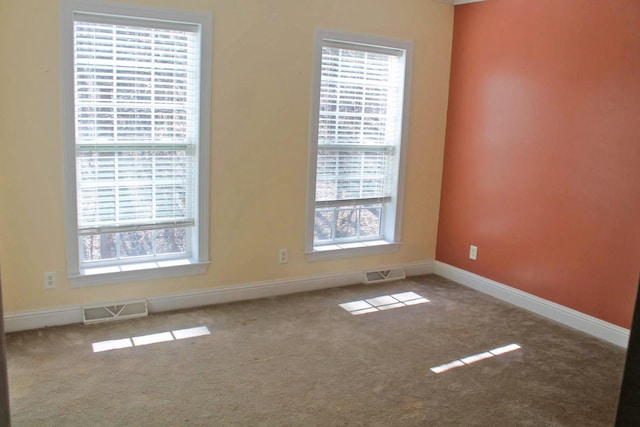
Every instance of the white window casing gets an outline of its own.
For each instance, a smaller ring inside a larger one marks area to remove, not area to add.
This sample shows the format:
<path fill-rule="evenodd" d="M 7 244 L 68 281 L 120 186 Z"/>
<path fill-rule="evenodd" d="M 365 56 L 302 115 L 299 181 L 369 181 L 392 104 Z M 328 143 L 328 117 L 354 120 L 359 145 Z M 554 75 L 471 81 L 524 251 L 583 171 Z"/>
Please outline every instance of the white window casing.
<path fill-rule="evenodd" d="M 67 264 L 67 273 L 72 286 L 82 286 L 202 273 L 208 266 L 209 146 L 211 35 L 211 15 L 82 0 L 61 0 L 61 44 Z"/>
<path fill-rule="evenodd" d="M 413 42 L 325 30 L 317 30 L 315 40 L 310 135 L 307 223 L 305 252 L 309 261 L 394 251 L 399 247 L 401 235 L 404 177 L 409 115 L 411 74 L 413 55 Z"/>

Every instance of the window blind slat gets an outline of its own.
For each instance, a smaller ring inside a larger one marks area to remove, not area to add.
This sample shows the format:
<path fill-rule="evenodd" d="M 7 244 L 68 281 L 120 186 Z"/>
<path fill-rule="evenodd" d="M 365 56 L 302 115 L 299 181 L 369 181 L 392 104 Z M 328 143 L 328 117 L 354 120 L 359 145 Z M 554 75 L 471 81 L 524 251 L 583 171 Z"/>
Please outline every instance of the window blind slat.
<path fill-rule="evenodd" d="M 106 234 L 141 231 L 170 229 L 174 228 L 191 227 L 195 224 L 193 220 L 183 221 L 176 220 L 172 221 L 157 222 L 153 224 L 136 224 L 116 226 L 110 226 L 79 229 L 79 236 L 85 236 Z"/>

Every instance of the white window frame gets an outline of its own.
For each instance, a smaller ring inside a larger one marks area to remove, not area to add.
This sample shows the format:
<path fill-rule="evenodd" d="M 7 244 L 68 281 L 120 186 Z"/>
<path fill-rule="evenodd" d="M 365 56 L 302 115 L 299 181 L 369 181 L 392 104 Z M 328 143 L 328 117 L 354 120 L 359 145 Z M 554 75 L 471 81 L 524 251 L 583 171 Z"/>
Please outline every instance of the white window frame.
<path fill-rule="evenodd" d="M 209 190 L 211 62 L 212 36 L 212 17 L 210 13 L 201 13 L 145 7 L 86 0 L 60 0 L 60 18 L 62 94 L 63 146 L 67 264 L 67 276 L 72 287 L 80 287 L 205 273 L 209 263 Z M 75 13 L 96 14 L 111 17 L 116 21 L 118 17 L 134 18 L 146 22 L 154 21 L 155 25 L 186 25 L 199 27 L 200 39 L 200 67 L 199 137 L 197 151 L 197 204 L 190 256 L 160 261 L 125 262 L 82 268 L 80 260 L 77 205 L 74 93 L 74 66 L 73 29 Z"/>
<path fill-rule="evenodd" d="M 401 241 L 405 171 L 409 124 L 411 86 L 413 62 L 413 42 L 409 41 L 323 29 L 317 29 L 315 33 L 310 124 L 310 144 L 308 164 L 308 187 L 305 250 L 306 260 L 315 261 L 392 252 L 399 250 Z M 361 50 L 386 53 L 399 50 L 403 52 L 405 61 L 401 132 L 395 157 L 393 191 L 391 202 L 387 203 L 382 222 L 382 235 L 380 239 L 340 243 L 336 242 L 314 246 L 314 233 L 316 201 L 316 179 L 318 147 L 320 90 L 321 82 L 322 48 L 336 43 L 344 44 L 347 48 L 351 45 Z"/>

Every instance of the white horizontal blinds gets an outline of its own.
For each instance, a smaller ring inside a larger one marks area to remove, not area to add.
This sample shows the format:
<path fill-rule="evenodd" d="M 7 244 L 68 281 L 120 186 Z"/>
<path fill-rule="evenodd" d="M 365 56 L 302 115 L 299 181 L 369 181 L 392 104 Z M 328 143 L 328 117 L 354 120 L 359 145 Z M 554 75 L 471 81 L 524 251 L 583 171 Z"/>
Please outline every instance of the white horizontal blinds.
<path fill-rule="evenodd" d="M 74 23 L 74 65 L 78 219 L 79 236 L 120 233 L 119 239 L 136 230 L 162 230 L 166 234 L 173 228 L 193 226 L 195 222 L 196 200 L 195 180 L 198 131 L 198 107 L 199 32 L 197 26 L 169 25 L 165 28 L 157 22 L 132 21 L 119 17 L 111 19 L 98 15 L 77 14 Z"/>
<path fill-rule="evenodd" d="M 104 152 L 80 151 L 77 158 L 78 182 L 78 214 L 80 235 L 111 233 L 121 231 L 194 225 L 193 210 L 187 200 L 193 196 L 192 173 L 192 156 L 185 151 L 154 150 L 140 151 L 122 151 L 114 149 Z"/>
<path fill-rule="evenodd" d="M 319 204 L 334 205 L 339 201 L 349 201 L 352 205 L 355 200 L 371 201 L 375 199 L 383 201 L 391 197 L 393 186 L 393 157 L 396 150 L 400 127 L 399 94 L 401 87 L 401 56 L 351 48 L 324 46 L 322 50 L 318 144 L 316 199 Z"/>
<path fill-rule="evenodd" d="M 395 157 L 398 151 L 402 116 L 401 106 L 404 60 L 402 51 L 340 42 L 324 41 L 322 51 L 318 132 L 318 146 L 316 178 L 316 214 L 315 241 L 326 240 L 374 237 L 380 235 L 380 217 L 383 203 L 390 202 L 394 191 Z M 375 227 L 363 230 L 360 223 L 364 217 L 372 217 Z M 341 224 L 349 223 L 348 230 L 341 230 Z"/>

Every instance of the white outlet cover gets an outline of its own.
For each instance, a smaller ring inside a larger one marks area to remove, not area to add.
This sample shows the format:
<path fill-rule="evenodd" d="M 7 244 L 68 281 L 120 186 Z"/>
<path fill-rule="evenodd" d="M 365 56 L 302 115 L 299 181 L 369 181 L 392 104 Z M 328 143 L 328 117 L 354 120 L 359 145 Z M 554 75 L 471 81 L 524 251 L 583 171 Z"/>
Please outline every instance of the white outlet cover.
<path fill-rule="evenodd" d="M 284 264 L 288 262 L 288 249 L 280 249 L 279 254 L 279 262 L 280 264 Z"/>
<path fill-rule="evenodd" d="M 46 289 L 52 289 L 56 288 L 57 283 L 56 274 L 55 272 L 45 272 L 44 275 L 44 285 Z"/>
<path fill-rule="evenodd" d="M 477 259 L 477 253 L 478 249 L 477 246 L 471 245 L 470 244 L 469 257 L 470 259 L 475 260 Z"/>

